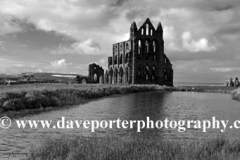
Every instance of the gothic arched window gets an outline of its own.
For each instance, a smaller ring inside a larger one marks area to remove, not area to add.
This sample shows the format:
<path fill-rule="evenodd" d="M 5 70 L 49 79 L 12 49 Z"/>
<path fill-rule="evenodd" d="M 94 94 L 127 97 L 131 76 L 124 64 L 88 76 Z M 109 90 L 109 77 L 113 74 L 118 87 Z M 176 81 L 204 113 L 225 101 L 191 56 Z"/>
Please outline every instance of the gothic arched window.
<path fill-rule="evenodd" d="M 148 39 L 145 44 L 146 46 L 146 51 L 148 54 L 149 50 L 149 44 Z"/>
<path fill-rule="evenodd" d="M 141 54 L 141 40 L 139 40 L 138 43 L 138 54 Z"/>
<path fill-rule="evenodd" d="M 97 74 L 95 72 L 94 77 L 94 82 L 97 82 Z"/>
<path fill-rule="evenodd" d="M 147 81 L 149 78 L 149 70 L 148 66 L 146 66 L 145 71 L 145 77 Z"/>
<path fill-rule="evenodd" d="M 153 41 L 153 52 L 156 52 L 156 43 L 157 42 Z"/>
<path fill-rule="evenodd" d="M 152 78 L 154 81 L 155 77 L 155 67 L 153 67 L 152 70 Z"/>
<path fill-rule="evenodd" d="M 129 45 L 130 44 L 126 43 L 126 50 L 129 50 Z"/>
<path fill-rule="evenodd" d="M 122 62 L 123 57 L 121 53 L 120 58 L 119 62 L 120 60 L 119 64 L 122 64 L 123 60 Z"/>
<path fill-rule="evenodd" d="M 146 35 L 149 35 L 149 26 L 150 25 L 146 24 Z"/>
<path fill-rule="evenodd" d="M 115 54 L 114 63 L 115 64 L 117 64 L 117 60 L 118 56 L 116 55 Z"/>
<path fill-rule="evenodd" d="M 115 52 L 117 55 L 118 51 L 118 46 L 116 44 L 115 48 Z"/>

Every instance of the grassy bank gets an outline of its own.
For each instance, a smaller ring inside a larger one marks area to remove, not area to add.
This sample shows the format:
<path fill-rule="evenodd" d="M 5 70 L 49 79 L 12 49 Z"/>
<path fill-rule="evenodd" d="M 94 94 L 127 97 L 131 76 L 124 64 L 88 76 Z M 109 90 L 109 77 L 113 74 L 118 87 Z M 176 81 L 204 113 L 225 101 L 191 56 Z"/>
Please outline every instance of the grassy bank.
<path fill-rule="evenodd" d="M 220 86 L 179 86 L 181 87 L 176 87 L 176 90 L 179 91 L 188 91 L 201 92 L 205 92 L 220 93 L 226 93 L 230 94 L 232 91 L 236 89 L 236 87 Z"/>
<path fill-rule="evenodd" d="M 25 111 L 33 113 L 46 108 L 56 109 L 65 106 L 76 105 L 84 103 L 90 100 L 103 97 L 108 96 L 115 94 L 121 94 L 141 92 L 152 91 L 184 91 L 207 92 L 230 93 L 234 88 L 230 87 L 218 86 L 185 87 L 167 87 L 156 85 L 97 85 L 87 84 L 83 85 L 79 84 L 30 84 L 26 85 L 0 86 L 0 114 L 11 113 L 13 117 L 17 114 L 21 113 L 25 114 Z"/>
<path fill-rule="evenodd" d="M 169 87 L 163 87 L 156 85 L 130 85 L 126 86 L 114 85 L 86 85 L 74 84 L 70 85 L 64 84 L 31 84 L 29 85 L 7 86 L 1 86 L 0 91 L 0 112 L 3 113 L 14 111 L 19 111 L 36 109 L 49 108 L 49 107 L 53 108 L 57 108 L 65 106 L 80 104 L 84 103 L 92 99 L 108 96 L 115 94 L 121 94 L 141 92 L 161 90 L 169 90 Z"/>
<path fill-rule="evenodd" d="M 66 137 L 52 138 L 46 138 L 39 146 L 35 147 L 31 150 L 31 160 L 45 159 L 72 160 L 78 160 L 82 159 L 87 160 L 97 159 L 122 160 L 139 160 L 148 159 L 171 160 L 225 160 L 238 159 L 240 152 L 240 140 L 231 141 L 223 138 L 222 137 L 218 138 L 200 141 L 201 140 L 192 141 L 188 143 L 184 143 L 179 141 L 169 140 L 158 140 L 157 141 L 158 137 L 137 137 L 133 139 L 131 138 L 111 138 L 107 137 L 101 138 L 91 138 L 77 137 L 72 138 Z"/>
<path fill-rule="evenodd" d="M 233 90 L 231 93 L 232 97 L 232 99 L 240 101 L 240 89 L 235 89 L 237 90 Z"/>

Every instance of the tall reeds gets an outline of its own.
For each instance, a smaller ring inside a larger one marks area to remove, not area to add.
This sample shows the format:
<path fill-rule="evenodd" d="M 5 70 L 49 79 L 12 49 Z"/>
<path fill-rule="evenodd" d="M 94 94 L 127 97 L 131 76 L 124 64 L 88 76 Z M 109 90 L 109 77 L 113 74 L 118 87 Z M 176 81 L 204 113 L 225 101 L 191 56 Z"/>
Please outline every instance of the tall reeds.
<path fill-rule="evenodd" d="M 91 138 L 81 137 L 79 136 L 70 138 L 66 136 L 62 136 L 57 138 L 47 138 L 38 146 L 33 147 L 31 151 L 31 155 L 30 159 L 35 160 L 41 159 L 42 160 L 52 159 L 63 160 L 94 160 L 92 159 L 105 160 L 107 159 L 112 160 L 146 160 L 150 159 L 167 160 L 225 160 L 238 159 L 240 151 L 240 140 L 233 140 L 235 141 L 227 140 L 222 137 L 217 137 L 212 139 L 206 140 L 190 140 L 190 142 L 183 142 L 175 140 L 167 139 L 160 139 L 157 137 L 152 136 L 148 136 L 125 137 L 124 138 L 118 137 L 107 137 L 97 138 L 95 137 Z"/>
<path fill-rule="evenodd" d="M 32 85 L 30 86 L 25 84 L 26 88 L 22 86 L 16 87 L 11 90 L 7 89 L 0 94 L 0 112 L 14 111 L 18 111 L 26 109 L 34 109 L 52 107 L 60 107 L 70 105 L 75 105 L 83 103 L 91 99 L 93 99 L 111 95 L 116 94 L 123 94 L 130 93 L 151 91 L 162 90 L 166 90 L 167 87 L 163 87 L 156 85 L 129 85 L 125 86 L 115 85 L 117 86 L 111 85 L 55 85 L 51 86 L 39 85 L 36 86 Z"/>

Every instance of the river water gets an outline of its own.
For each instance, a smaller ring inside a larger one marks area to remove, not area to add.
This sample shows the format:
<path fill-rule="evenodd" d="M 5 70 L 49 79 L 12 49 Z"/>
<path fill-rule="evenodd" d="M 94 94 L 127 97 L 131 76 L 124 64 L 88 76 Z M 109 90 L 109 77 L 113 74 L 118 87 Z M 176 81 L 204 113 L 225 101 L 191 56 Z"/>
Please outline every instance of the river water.
<path fill-rule="evenodd" d="M 138 93 L 123 95 L 112 96 L 96 100 L 83 105 L 75 106 L 70 108 L 57 110 L 30 116 L 26 116 L 20 119 L 31 120 L 51 120 L 55 122 L 63 117 L 67 120 L 115 120 L 119 118 L 123 120 L 142 120 L 146 121 L 146 117 L 150 117 L 151 120 L 164 120 L 167 118 L 170 120 L 210 120 L 214 117 L 219 120 L 229 120 L 229 124 L 236 120 L 240 119 L 240 103 L 231 99 L 230 95 L 226 94 L 214 93 L 175 92 L 145 92 L 143 93 Z M 31 129 L 28 127 L 25 129 L 18 129 L 16 123 L 12 123 L 11 128 L 5 130 L 1 129 L 0 132 L 0 146 L 1 154 L 8 153 L 14 151 L 26 151 L 30 149 L 31 145 L 35 145 L 39 143 L 44 136 L 55 136 L 64 134 L 71 135 L 94 136 L 103 136 L 107 135 L 118 136 L 136 136 L 145 135 L 150 136 L 153 134 L 157 135 L 161 138 L 167 138 L 184 140 L 193 139 L 205 139 L 210 136 L 223 135 L 229 138 L 238 137 L 240 130 L 227 128 L 225 132 L 223 133 L 216 129 L 210 129 L 204 134 L 201 129 L 188 129 L 184 132 L 180 133 L 175 129 L 143 129 L 141 133 L 136 133 L 136 128 L 132 129 L 117 129 L 116 127 L 113 129 L 98 129 L 95 133 L 91 133 L 90 130 L 84 129 L 42 129 L 44 128 Z"/>

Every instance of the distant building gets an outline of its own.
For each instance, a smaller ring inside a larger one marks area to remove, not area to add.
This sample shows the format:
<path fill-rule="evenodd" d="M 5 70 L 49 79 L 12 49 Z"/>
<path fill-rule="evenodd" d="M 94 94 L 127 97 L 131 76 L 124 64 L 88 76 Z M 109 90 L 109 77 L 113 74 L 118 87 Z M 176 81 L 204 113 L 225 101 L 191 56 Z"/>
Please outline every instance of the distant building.
<path fill-rule="evenodd" d="M 153 84 L 166 85 L 173 86 L 173 71 L 171 62 L 165 54 L 164 50 L 163 29 L 161 23 L 159 23 L 156 30 L 149 19 L 147 19 L 142 26 L 138 28 L 135 22 L 132 23 L 130 30 L 130 36 L 129 40 L 113 44 L 113 50 L 112 57 L 108 57 L 108 69 L 105 74 L 104 83 L 113 84 Z M 92 79 L 92 72 L 91 77 Z"/>

